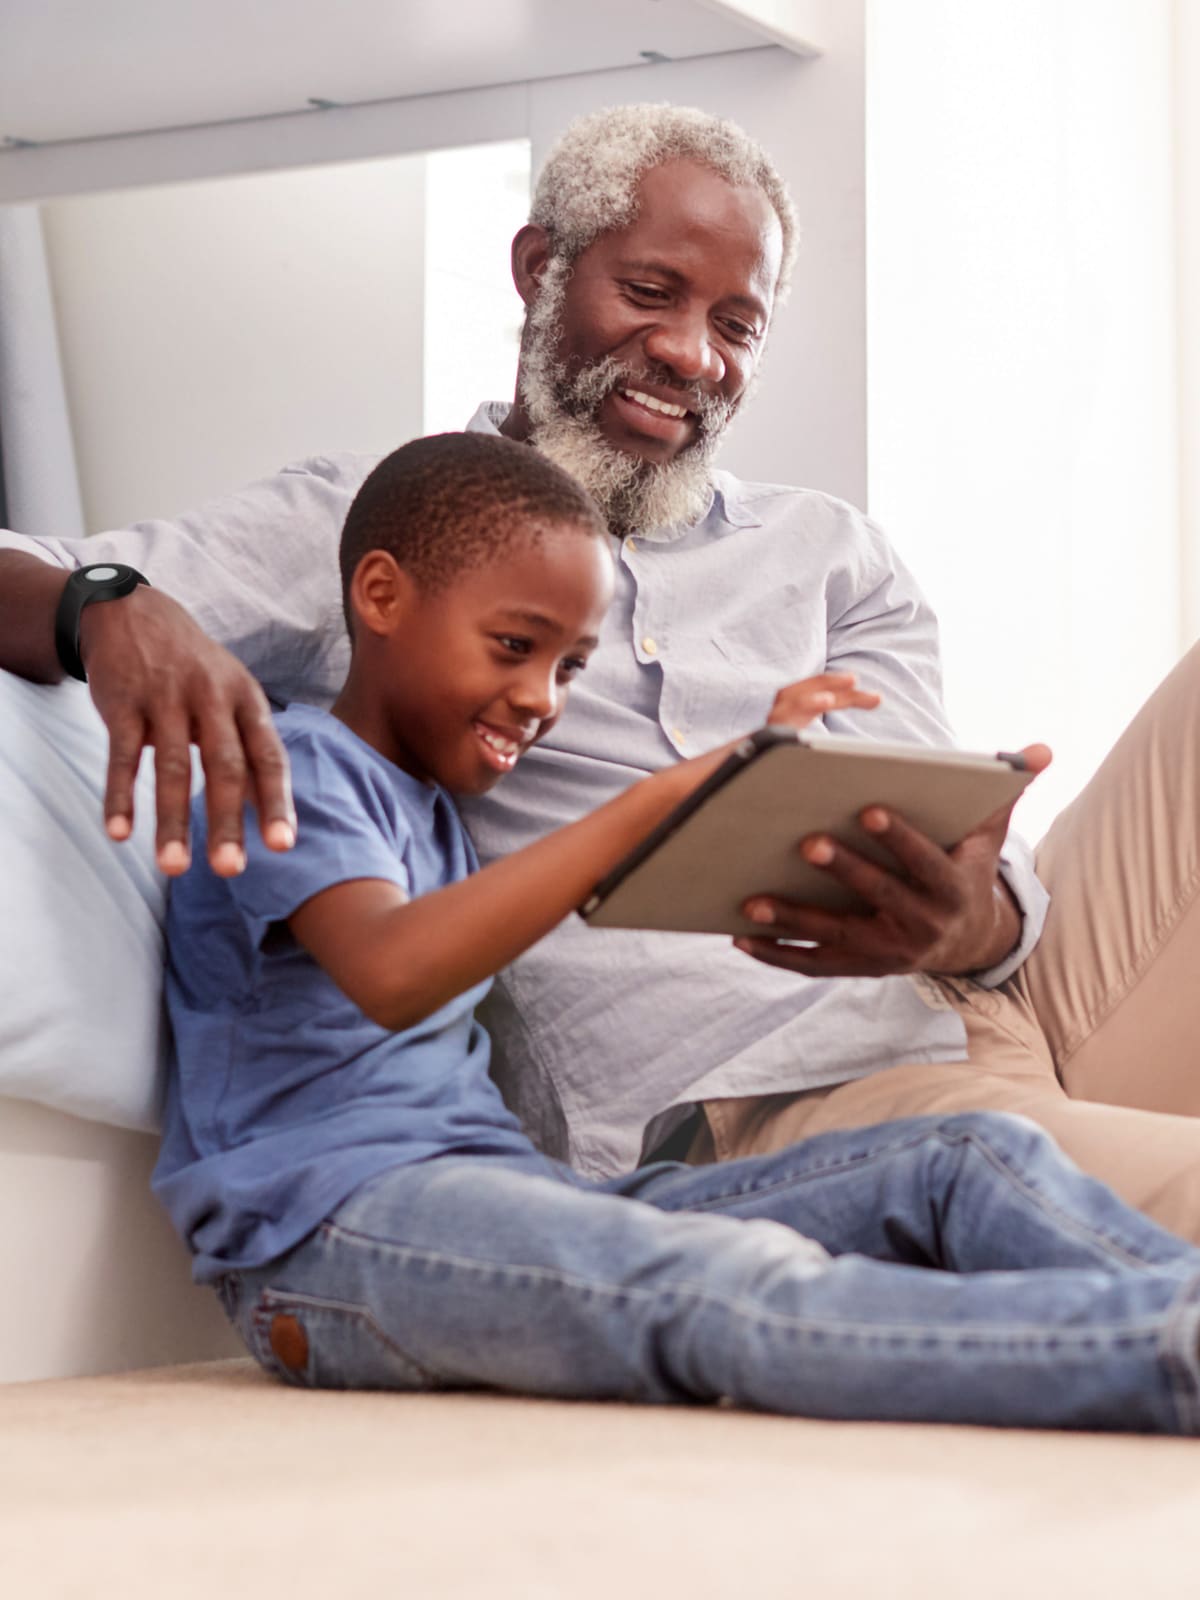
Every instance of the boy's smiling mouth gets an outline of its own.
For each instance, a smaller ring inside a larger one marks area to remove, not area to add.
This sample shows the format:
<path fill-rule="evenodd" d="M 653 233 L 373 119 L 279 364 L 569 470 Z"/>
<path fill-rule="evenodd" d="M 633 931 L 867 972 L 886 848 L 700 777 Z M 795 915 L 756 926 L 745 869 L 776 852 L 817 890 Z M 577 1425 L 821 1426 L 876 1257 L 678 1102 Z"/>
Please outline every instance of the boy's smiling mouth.
<path fill-rule="evenodd" d="M 511 771 L 530 740 L 522 740 L 503 733 L 481 721 L 477 720 L 472 724 L 485 753 L 485 758 L 494 769 L 502 773 Z"/>

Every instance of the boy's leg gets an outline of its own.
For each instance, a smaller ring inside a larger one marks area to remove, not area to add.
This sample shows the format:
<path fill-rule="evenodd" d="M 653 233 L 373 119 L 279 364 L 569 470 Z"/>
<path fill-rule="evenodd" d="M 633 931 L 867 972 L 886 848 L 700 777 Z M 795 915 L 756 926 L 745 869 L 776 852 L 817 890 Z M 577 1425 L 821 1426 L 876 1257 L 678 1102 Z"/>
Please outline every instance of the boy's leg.
<path fill-rule="evenodd" d="M 879 1260 L 972 1273 L 1051 1267 L 1172 1269 L 1187 1275 L 1200 1274 L 1200 1250 L 1150 1221 L 1072 1163 L 1045 1132 L 1025 1118 L 994 1113 L 963 1113 L 945 1117 L 921 1117 L 814 1137 L 773 1154 L 706 1166 L 653 1165 L 601 1186 L 673 1211 L 704 1211 L 742 1218 L 766 1218 L 784 1223 L 819 1242 L 831 1254 L 859 1253 Z"/>
<path fill-rule="evenodd" d="M 969 1059 L 959 1062 L 910 1064 L 850 1082 L 805 1093 L 724 1099 L 705 1103 L 706 1119 L 687 1159 L 699 1164 L 782 1150 L 794 1143 L 834 1131 L 856 1129 L 899 1118 L 991 1109 L 1028 1117 L 1048 1132 L 1079 1167 L 1109 1185 L 1127 1202 L 1187 1239 L 1200 1244 L 1200 1118 L 1071 1100 L 1057 1079 L 1047 1044 L 1026 1001 L 962 982 L 944 985 L 966 1025 Z"/>
<path fill-rule="evenodd" d="M 1193 1432 L 1200 1430 L 1200 1370 L 1196 1355 L 1200 1284 L 1176 1268 L 1070 1269 L 963 1276 L 846 1256 L 830 1261 L 816 1245 L 774 1222 L 666 1210 L 584 1186 L 545 1164 L 447 1158 L 395 1170 L 369 1183 L 308 1241 L 270 1268 L 233 1279 L 238 1319 L 258 1359 L 292 1381 L 335 1387 L 490 1387 L 539 1394 L 665 1402 L 730 1398 L 744 1406 L 809 1415 Z"/>

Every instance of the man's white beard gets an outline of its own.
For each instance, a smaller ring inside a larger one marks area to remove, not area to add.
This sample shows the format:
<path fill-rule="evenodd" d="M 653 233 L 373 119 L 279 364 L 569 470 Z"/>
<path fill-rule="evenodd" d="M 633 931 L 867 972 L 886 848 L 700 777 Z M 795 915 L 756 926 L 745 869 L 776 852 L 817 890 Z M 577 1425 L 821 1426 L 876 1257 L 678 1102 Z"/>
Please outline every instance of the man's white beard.
<path fill-rule="evenodd" d="M 596 420 L 602 401 L 618 386 L 660 382 L 649 372 L 635 372 L 610 356 L 586 365 L 571 376 L 556 357 L 569 263 L 553 257 L 543 274 L 536 303 L 529 314 L 522 356 L 520 391 L 532 425 L 531 443 L 582 483 L 596 501 L 616 535 L 692 524 L 704 514 L 711 500 L 710 464 L 734 410 L 727 402 L 700 397 L 696 441 L 670 462 L 658 464 L 618 450 L 603 437 Z M 689 410 L 697 403 L 689 394 Z M 678 387 L 668 373 L 666 381 Z"/>

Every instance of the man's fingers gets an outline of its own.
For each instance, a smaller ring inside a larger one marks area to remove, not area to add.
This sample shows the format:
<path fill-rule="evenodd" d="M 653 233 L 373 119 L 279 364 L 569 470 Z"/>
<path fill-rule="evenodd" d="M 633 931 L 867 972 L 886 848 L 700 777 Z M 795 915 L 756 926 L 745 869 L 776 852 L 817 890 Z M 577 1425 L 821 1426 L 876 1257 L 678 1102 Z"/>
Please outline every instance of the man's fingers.
<path fill-rule="evenodd" d="M 890 867 L 879 866 L 828 835 L 814 835 L 803 840 L 799 848 L 805 860 L 854 892 L 875 913 L 883 913 L 895 928 L 923 941 L 936 937 L 937 928 L 933 913 L 957 909 L 962 897 L 958 878 L 946 854 L 914 831 L 912 847 L 906 846 L 907 861 L 896 851 L 899 866 L 908 867 L 908 859 L 924 868 L 924 878 L 913 871 L 914 884 Z M 757 921 L 756 913 L 769 912 L 778 936 L 841 941 L 851 923 L 857 928 L 856 939 L 872 939 L 874 920 L 867 916 L 834 915 L 760 895 L 746 902 L 746 914 Z M 931 861 L 926 853 L 932 851 L 941 860 Z"/>
<path fill-rule="evenodd" d="M 181 705 L 160 709 L 150 732 L 155 754 L 156 809 L 157 817 L 156 851 L 158 868 L 170 877 L 184 872 L 191 861 L 188 842 L 191 772 L 189 719 Z"/>
<path fill-rule="evenodd" d="M 146 742 L 144 721 L 140 715 L 131 712 L 123 714 L 114 714 L 109 723 L 109 754 L 104 802 L 104 814 L 106 830 L 111 838 L 122 842 L 131 835 L 134 817 L 134 786 L 142 751 Z"/>
<path fill-rule="evenodd" d="M 231 711 L 222 707 L 219 714 L 210 713 L 199 729 L 198 743 L 205 781 L 205 804 L 208 826 L 208 861 L 218 876 L 232 876 L 241 872 L 245 865 L 243 819 L 247 788 L 247 764 L 237 723 Z"/>
<path fill-rule="evenodd" d="M 87 666 L 92 698 L 110 733 L 110 759 L 105 800 L 106 825 L 113 839 L 127 838 L 132 828 L 134 782 L 141 750 L 147 744 L 155 746 L 158 865 L 172 876 L 187 868 L 192 765 L 189 740 L 199 744 L 206 780 L 210 862 L 223 875 L 239 872 L 244 864 L 244 812 L 248 794 L 257 803 L 265 841 L 274 848 L 287 849 L 294 840 L 295 826 L 285 755 L 272 726 L 266 697 L 243 664 L 201 632 L 183 609 L 161 591 L 145 588 L 119 605 L 92 608 Z"/>
<path fill-rule="evenodd" d="M 263 839 L 271 849 L 288 850 L 295 840 L 295 820 L 286 755 L 274 727 L 265 699 L 252 685 L 234 709 L 209 718 L 198 741 L 205 775 L 210 865 L 219 876 L 235 876 L 245 868 L 245 808 L 248 797 L 255 803 Z"/>
<path fill-rule="evenodd" d="M 1043 743 L 1036 743 L 1023 748 L 1020 754 L 1025 764 L 1026 769 L 1038 775 L 1047 769 L 1053 760 L 1053 754 L 1051 748 Z"/>
<path fill-rule="evenodd" d="M 950 854 L 955 861 L 970 859 L 984 853 L 999 856 L 1011 824 L 1013 811 L 1022 796 L 1018 796 L 982 821 Z M 1046 744 L 1034 744 L 1024 748 L 1019 755 L 1026 768 L 1036 777 L 1052 763 L 1053 754 Z"/>
<path fill-rule="evenodd" d="M 781 943 L 771 939 L 739 937 L 734 940 L 735 948 L 763 964 L 811 977 L 855 976 L 862 977 L 878 977 L 894 972 L 895 967 L 865 955 L 850 956 L 842 950 L 814 945 Z"/>
<path fill-rule="evenodd" d="M 247 760 L 250 792 L 256 806 L 260 829 L 265 843 L 273 850 L 287 850 L 295 843 L 296 821 L 290 781 L 290 769 L 285 750 L 278 736 L 265 699 L 260 695 L 246 700 L 239 708 L 238 724 Z"/>
<path fill-rule="evenodd" d="M 912 880 L 950 909 L 958 909 L 962 899 L 961 882 L 950 854 L 900 816 L 879 806 L 870 806 L 859 816 L 864 830 L 891 855 Z M 806 855 L 807 840 L 801 849 Z"/>

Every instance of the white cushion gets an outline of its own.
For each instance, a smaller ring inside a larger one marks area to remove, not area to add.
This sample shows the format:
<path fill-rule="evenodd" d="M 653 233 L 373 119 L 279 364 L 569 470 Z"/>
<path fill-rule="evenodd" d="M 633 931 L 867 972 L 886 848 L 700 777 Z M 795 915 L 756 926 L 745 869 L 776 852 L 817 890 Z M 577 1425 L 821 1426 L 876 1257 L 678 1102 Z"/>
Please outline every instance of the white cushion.
<path fill-rule="evenodd" d="M 84 684 L 40 686 L 0 671 L 0 1092 L 120 1126 L 150 1130 L 157 1126 L 167 1034 L 162 1009 L 163 935 L 166 883 L 153 864 L 154 817 L 152 760 L 147 755 L 137 784 L 135 834 L 120 846 L 108 840 L 101 817 L 109 738 Z"/>

